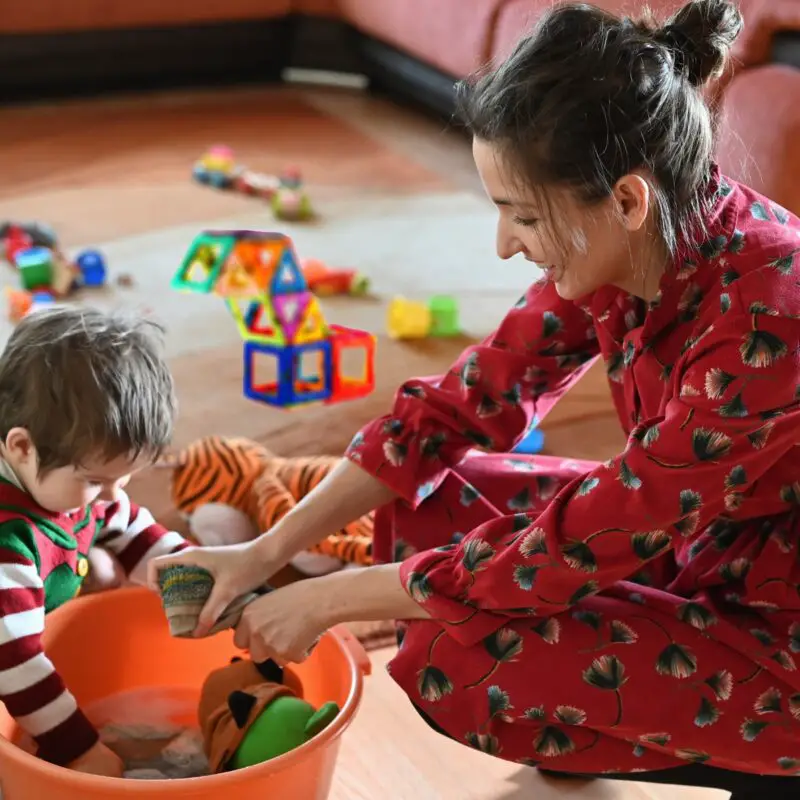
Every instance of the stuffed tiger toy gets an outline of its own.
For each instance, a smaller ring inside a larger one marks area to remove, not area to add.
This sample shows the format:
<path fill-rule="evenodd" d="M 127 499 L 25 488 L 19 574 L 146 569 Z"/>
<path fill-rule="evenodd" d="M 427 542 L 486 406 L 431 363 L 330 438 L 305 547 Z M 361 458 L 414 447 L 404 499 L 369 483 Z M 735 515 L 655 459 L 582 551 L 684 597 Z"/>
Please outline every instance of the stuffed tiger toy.
<path fill-rule="evenodd" d="M 248 540 L 269 529 L 322 481 L 341 459 L 331 456 L 319 456 L 288 458 L 278 457 L 261 445 L 248 439 L 210 436 L 196 441 L 177 453 L 161 456 L 156 466 L 173 469 L 171 485 L 173 501 L 177 510 L 189 519 L 192 535 L 200 545 L 231 544 Z M 369 513 L 299 555 L 291 563 L 306 574 L 323 574 L 349 565 L 366 566 L 372 563 L 373 515 Z"/>

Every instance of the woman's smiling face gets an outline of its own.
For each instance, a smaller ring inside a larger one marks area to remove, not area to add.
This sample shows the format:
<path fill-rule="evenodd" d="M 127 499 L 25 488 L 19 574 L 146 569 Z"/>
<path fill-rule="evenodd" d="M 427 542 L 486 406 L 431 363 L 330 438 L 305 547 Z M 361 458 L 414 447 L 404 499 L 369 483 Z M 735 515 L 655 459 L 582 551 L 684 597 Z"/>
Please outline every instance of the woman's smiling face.
<path fill-rule="evenodd" d="M 540 193 L 525 189 L 524 184 L 509 171 L 500 152 L 495 146 L 476 138 L 473 142 L 473 156 L 486 192 L 498 209 L 497 250 L 499 258 L 507 259 L 520 254 L 543 269 L 547 279 L 553 282 L 559 295 L 566 300 L 577 300 L 606 285 L 614 285 L 637 294 L 636 284 L 641 285 L 642 277 L 634 274 L 634 250 L 639 250 L 639 243 L 630 234 L 641 232 L 649 210 L 649 193 L 647 183 L 637 175 L 624 176 L 608 198 L 587 206 L 566 189 L 545 189 Z"/>

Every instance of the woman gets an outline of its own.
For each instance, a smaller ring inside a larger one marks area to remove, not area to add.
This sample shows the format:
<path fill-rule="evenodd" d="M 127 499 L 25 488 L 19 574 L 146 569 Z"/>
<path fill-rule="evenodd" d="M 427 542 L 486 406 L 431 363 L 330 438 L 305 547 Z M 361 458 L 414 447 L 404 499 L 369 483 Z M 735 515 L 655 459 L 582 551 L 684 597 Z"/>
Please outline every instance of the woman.
<path fill-rule="evenodd" d="M 522 254 L 546 273 L 513 308 L 498 329 L 438 380 L 412 380 L 400 387 L 392 413 L 358 432 L 342 465 L 305 502 L 252 545 L 194 551 L 156 563 L 190 562 L 211 569 L 217 584 L 198 631 L 201 635 L 234 596 L 262 583 L 297 552 L 371 509 L 377 509 L 374 568 L 342 572 L 285 587 L 250 605 L 238 629 L 237 643 L 259 658 L 300 661 L 327 626 L 347 620 L 403 619 L 404 637 L 390 673 L 433 726 L 459 741 L 506 759 L 566 773 L 634 775 L 638 779 L 717 786 L 745 796 L 749 789 L 791 792 L 800 769 L 800 610 L 797 537 L 800 346 L 800 220 L 755 192 L 720 175 L 712 160 L 712 126 L 701 87 L 720 72 L 743 21 L 727 0 L 694 0 L 660 28 L 579 4 L 552 9 L 502 66 L 460 89 L 461 112 L 473 135 L 476 166 L 499 214 L 497 246 L 501 258 Z M 628 445 L 604 465 L 503 455 L 601 355 Z M 751 782 L 745 773 L 782 776 Z"/>

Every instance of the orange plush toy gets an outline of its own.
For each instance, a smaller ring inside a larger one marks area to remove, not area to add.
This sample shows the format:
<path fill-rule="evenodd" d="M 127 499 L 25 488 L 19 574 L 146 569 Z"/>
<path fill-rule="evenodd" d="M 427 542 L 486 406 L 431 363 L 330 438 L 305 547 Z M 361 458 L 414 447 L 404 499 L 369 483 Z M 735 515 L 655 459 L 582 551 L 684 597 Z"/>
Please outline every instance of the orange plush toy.
<path fill-rule="evenodd" d="M 165 455 L 157 462 L 157 466 L 173 469 L 172 494 L 174 505 L 189 521 L 192 537 L 203 546 L 232 544 L 250 540 L 271 527 L 324 479 L 340 459 L 332 456 L 320 456 L 285 458 L 277 456 L 261 445 L 248 439 L 211 436 L 198 440 L 177 453 Z M 296 557 L 291 564 L 306 575 L 319 575 L 338 570 L 349 565 L 366 566 L 372 563 L 373 515 L 368 514 Z"/>

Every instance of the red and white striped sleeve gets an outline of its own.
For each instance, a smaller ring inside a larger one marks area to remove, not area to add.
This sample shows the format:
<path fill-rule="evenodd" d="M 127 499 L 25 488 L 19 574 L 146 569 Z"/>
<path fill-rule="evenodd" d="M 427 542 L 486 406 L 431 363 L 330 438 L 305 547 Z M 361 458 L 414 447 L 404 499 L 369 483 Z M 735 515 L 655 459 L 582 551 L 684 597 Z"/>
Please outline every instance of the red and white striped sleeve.
<path fill-rule="evenodd" d="M 25 546 L 17 540 L 14 547 L 0 547 L 0 698 L 15 721 L 38 745 L 40 758 L 65 767 L 88 750 L 98 741 L 98 733 L 78 707 L 76 700 L 66 687 L 42 648 L 41 638 L 45 622 L 45 592 L 33 553 L 24 554 Z"/>
<path fill-rule="evenodd" d="M 116 556 L 129 579 L 136 583 L 145 585 L 147 576 L 147 564 L 152 558 L 173 553 L 185 548 L 189 544 L 182 535 L 174 531 L 170 531 L 155 521 L 149 510 L 133 503 L 124 491 L 119 491 L 117 500 L 105 509 L 102 516 L 103 527 L 93 544 L 107 549 Z"/>

